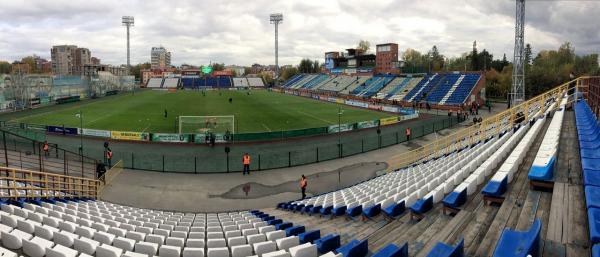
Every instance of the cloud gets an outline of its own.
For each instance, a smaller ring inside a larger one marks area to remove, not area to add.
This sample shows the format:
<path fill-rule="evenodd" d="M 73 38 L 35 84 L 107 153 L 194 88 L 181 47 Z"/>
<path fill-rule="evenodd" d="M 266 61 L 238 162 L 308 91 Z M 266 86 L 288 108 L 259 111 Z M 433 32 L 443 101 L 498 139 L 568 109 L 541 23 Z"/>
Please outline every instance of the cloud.
<path fill-rule="evenodd" d="M 121 64 L 126 62 L 125 28 L 121 26 L 121 15 L 134 15 L 136 24 L 131 31 L 132 63 L 149 62 L 151 47 L 161 45 L 172 51 L 174 64 L 205 64 L 212 61 L 230 64 L 249 65 L 253 63 L 274 64 L 274 30 L 268 19 L 270 13 L 281 12 L 285 16 L 279 32 L 280 64 L 297 64 L 301 58 L 322 59 L 324 52 L 354 47 L 360 39 L 370 40 L 371 44 L 394 42 L 399 44 L 401 51 L 409 47 L 424 52 L 436 45 L 446 56 L 456 56 L 471 50 L 472 42 L 476 40 L 480 49 L 486 49 L 498 57 L 506 53 L 510 58 L 514 42 L 514 0 L 423 0 L 419 1 L 393 0 L 366 1 L 362 0 L 288 0 L 284 1 L 242 0 L 217 1 L 213 0 L 133 0 L 129 1 L 105 0 L 70 1 L 66 0 L 0 0 L 0 60 L 15 60 L 32 53 L 49 58 L 51 45 L 72 44 L 89 48 L 93 55 L 110 64 Z M 526 9 L 526 42 L 531 43 L 535 52 L 544 49 L 554 49 L 567 40 L 574 45 L 578 54 L 597 52 L 600 40 L 596 17 L 600 10 L 600 1 L 528 1 Z"/>

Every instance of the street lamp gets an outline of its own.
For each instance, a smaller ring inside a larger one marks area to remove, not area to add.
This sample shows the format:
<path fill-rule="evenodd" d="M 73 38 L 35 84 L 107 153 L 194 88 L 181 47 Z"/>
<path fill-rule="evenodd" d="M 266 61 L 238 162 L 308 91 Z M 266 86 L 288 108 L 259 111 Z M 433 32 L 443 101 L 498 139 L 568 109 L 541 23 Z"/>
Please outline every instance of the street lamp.
<path fill-rule="evenodd" d="M 343 113 L 343 109 L 342 111 L 341 107 L 338 107 L 338 142 L 339 156 L 342 157 L 342 153 L 341 136 L 341 116 Z"/>

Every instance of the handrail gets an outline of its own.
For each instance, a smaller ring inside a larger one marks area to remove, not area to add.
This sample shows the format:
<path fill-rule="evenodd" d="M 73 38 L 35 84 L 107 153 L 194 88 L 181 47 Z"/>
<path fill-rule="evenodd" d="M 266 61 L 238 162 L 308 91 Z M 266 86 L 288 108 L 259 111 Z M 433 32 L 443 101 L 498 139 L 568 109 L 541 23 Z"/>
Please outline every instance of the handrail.
<path fill-rule="evenodd" d="M 30 199 L 64 197 L 69 198 L 73 197 L 82 198 L 97 198 L 98 190 L 100 184 L 99 180 L 86 178 L 69 176 L 52 173 L 35 171 L 8 167 L 0 167 L 0 198 L 16 200 L 21 199 Z"/>
<path fill-rule="evenodd" d="M 98 192 L 100 193 L 122 172 L 123 168 L 123 160 L 119 160 L 117 163 L 101 176 L 100 176 L 99 180 L 103 183 L 100 184 Z"/>
<path fill-rule="evenodd" d="M 457 131 L 439 139 L 408 152 L 391 157 L 388 161 L 390 171 L 396 170 L 407 166 L 420 160 L 427 160 L 428 157 L 433 158 L 449 153 L 457 149 L 462 145 L 471 144 L 485 139 L 485 137 L 491 134 L 496 135 L 514 126 L 516 114 L 520 113 L 524 114 L 524 121 L 528 121 L 528 116 L 535 112 L 532 110 L 546 110 L 547 101 L 555 100 L 568 90 L 575 88 L 584 80 L 597 77 L 584 76 L 564 83 L 544 93 L 530 99 L 522 103 L 483 120 L 482 122 Z"/>

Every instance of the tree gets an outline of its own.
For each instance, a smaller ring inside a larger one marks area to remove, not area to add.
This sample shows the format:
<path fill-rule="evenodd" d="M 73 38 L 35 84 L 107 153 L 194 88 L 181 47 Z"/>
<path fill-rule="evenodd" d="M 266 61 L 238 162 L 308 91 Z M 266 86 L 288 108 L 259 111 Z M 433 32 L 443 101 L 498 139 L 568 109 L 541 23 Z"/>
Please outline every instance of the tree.
<path fill-rule="evenodd" d="M 476 70 L 480 70 L 479 64 L 478 51 L 476 45 L 476 41 L 474 41 L 473 46 L 473 47 L 470 57 L 469 55 L 469 59 L 471 62 L 471 70 L 476 71 Z"/>
<path fill-rule="evenodd" d="M 147 63 L 133 65 L 131 68 L 130 73 L 131 75 L 135 76 L 136 81 L 137 80 L 141 80 L 141 70 L 148 69 L 150 69 L 151 65 L 150 63 L 146 62 Z"/>
<path fill-rule="evenodd" d="M 224 70 L 225 66 L 223 63 L 212 63 L 211 66 L 214 72 L 215 71 L 220 71 Z"/>
<path fill-rule="evenodd" d="M 4 61 L 0 61 L 0 74 L 9 74 L 11 71 L 11 64 L 8 62 Z"/>
<path fill-rule="evenodd" d="M 315 73 L 320 73 L 321 69 L 321 65 L 318 60 L 314 60 L 313 63 L 313 67 L 312 72 Z"/>
<path fill-rule="evenodd" d="M 439 53 L 438 49 L 436 45 L 434 45 L 430 51 L 428 53 L 428 58 L 429 58 L 428 62 L 431 72 L 436 72 L 440 71 L 444 68 L 445 62 L 445 57 Z"/>
<path fill-rule="evenodd" d="M 302 73 L 310 73 L 314 70 L 313 61 L 309 59 L 303 59 L 299 62 L 301 63 L 298 66 L 298 71 Z"/>
<path fill-rule="evenodd" d="M 524 61 L 526 65 L 530 65 L 532 61 L 532 48 L 530 44 L 528 43 L 527 42 L 524 52 L 525 57 L 524 55 L 525 60 Z"/>
<path fill-rule="evenodd" d="M 370 49 L 370 42 L 365 40 L 363 40 L 361 39 L 358 44 L 357 49 L 358 49 L 362 50 L 363 53 L 367 53 Z"/>
<path fill-rule="evenodd" d="M 21 59 L 22 64 L 23 63 L 26 63 L 30 68 L 30 73 L 37 73 L 37 67 L 35 59 L 33 56 L 28 56 Z"/>
<path fill-rule="evenodd" d="M 298 74 L 298 68 L 294 67 L 285 67 L 287 68 L 282 68 L 280 72 L 281 74 L 280 76 L 283 81 L 286 81 L 295 75 Z"/>

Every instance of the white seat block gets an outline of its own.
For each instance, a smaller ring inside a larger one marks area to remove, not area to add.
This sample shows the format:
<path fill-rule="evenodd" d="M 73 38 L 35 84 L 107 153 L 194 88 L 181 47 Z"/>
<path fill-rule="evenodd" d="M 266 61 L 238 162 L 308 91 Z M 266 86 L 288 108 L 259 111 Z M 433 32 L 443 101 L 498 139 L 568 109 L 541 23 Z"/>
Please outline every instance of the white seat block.
<path fill-rule="evenodd" d="M 136 242 L 136 241 L 132 239 L 128 239 L 123 237 L 118 237 L 113 240 L 113 246 L 114 246 L 121 249 L 125 251 L 132 251 L 134 250 L 134 246 Z"/>
<path fill-rule="evenodd" d="M 207 257 L 230 257 L 229 250 L 227 247 L 221 247 L 219 248 L 208 248 L 207 251 Z"/>
<path fill-rule="evenodd" d="M 185 239 L 183 238 L 173 237 L 170 237 L 166 238 L 165 244 L 168 245 L 180 247 L 183 247 L 185 244 Z"/>
<path fill-rule="evenodd" d="M 266 232 L 267 240 L 271 241 L 274 241 L 278 239 L 286 237 L 286 235 L 285 231 L 281 230 L 276 230 L 278 231 Z"/>
<path fill-rule="evenodd" d="M 140 253 L 133 252 L 129 251 L 125 252 L 125 253 L 120 256 L 122 257 L 148 257 L 148 255 Z M 83 256 L 78 256 L 81 257 Z"/>
<path fill-rule="evenodd" d="M 54 247 L 50 248 L 46 248 L 46 257 L 76 257 L 78 253 L 76 250 L 60 245 L 55 245 Z"/>
<path fill-rule="evenodd" d="M 298 246 L 300 242 L 299 243 L 299 238 L 296 236 L 292 236 L 288 237 L 279 239 L 276 240 L 277 248 L 280 250 L 286 250 L 286 251 L 290 248 L 296 246 Z"/>
<path fill-rule="evenodd" d="M 103 244 L 111 245 L 114 239 L 115 239 L 115 235 L 110 234 L 106 232 L 98 231 L 94 233 L 93 238 L 95 240 Z"/>
<path fill-rule="evenodd" d="M 260 256 L 261 255 L 265 253 L 272 252 L 277 250 L 276 245 L 274 242 L 268 241 L 266 242 L 262 242 L 254 244 L 253 245 L 254 250 L 255 254 Z"/>
<path fill-rule="evenodd" d="M 317 246 L 309 243 L 305 243 L 307 244 L 304 244 L 293 247 L 292 247 L 288 250 L 292 257 L 318 257 Z"/>
<path fill-rule="evenodd" d="M 82 237 L 80 238 L 74 239 L 73 248 L 78 251 L 84 253 L 91 255 L 95 255 L 96 249 L 100 244 L 100 243 L 92 239 Z"/>
<path fill-rule="evenodd" d="M 144 233 L 132 231 L 127 231 L 126 235 L 124 236 L 127 238 L 135 240 L 136 242 L 143 241 L 145 240 L 146 234 Z"/>
<path fill-rule="evenodd" d="M 197 248 L 191 247 L 187 247 L 183 249 L 183 256 L 181 257 L 204 257 L 204 248 Z"/>
<path fill-rule="evenodd" d="M 31 257 L 42 257 L 46 255 L 46 248 L 50 248 L 55 244 L 51 241 L 47 240 L 40 237 L 34 237 L 33 239 L 29 240 L 24 240 L 22 241 L 23 247 L 23 253 Z M 4 254 L 1 255 L 4 256 Z"/>
<path fill-rule="evenodd" d="M 123 252 L 123 250 L 119 248 L 110 245 L 104 244 L 102 244 L 96 248 L 96 257 L 120 257 Z"/>
<path fill-rule="evenodd" d="M 225 247 L 227 246 L 226 243 L 225 239 L 221 238 L 217 238 L 219 239 L 208 239 L 206 244 L 208 248 L 214 248 Z"/>
<path fill-rule="evenodd" d="M 134 247 L 134 250 L 136 253 L 140 253 L 152 256 L 156 255 L 157 251 L 158 251 L 159 245 L 155 243 L 145 242 L 137 242 Z"/>
<path fill-rule="evenodd" d="M 180 257 L 181 255 L 181 247 L 168 245 L 161 245 L 159 249 L 159 256 L 162 257 Z"/>
<path fill-rule="evenodd" d="M 262 257 L 291 257 L 290 253 L 289 253 L 284 250 L 281 250 L 273 252 L 263 254 Z"/>
<path fill-rule="evenodd" d="M 55 230 L 53 237 L 54 239 L 53 241 L 58 244 L 68 247 L 72 247 L 74 242 L 74 239 L 79 238 L 79 236 L 75 234 L 65 231 L 60 231 L 56 232 Z"/>
<path fill-rule="evenodd" d="M 25 240 L 29 240 L 33 238 L 33 235 L 30 234 L 16 229 L 9 233 L 3 232 L 5 231 L 0 232 L 0 237 L 2 241 L 2 245 L 9 249 L 14 250 L 16 250 L 22 248 L 22 241 Z"/>
<path fill-rule="evenodd" d="M 246 236 L 246 237 L 248 244 L 252 244 L 260 242 L 262 242 L 266 241 L 266 236 L 262 234 L 252 234 L 254 235 L 250 235 Z"/>
<path fill-rule="evenodd" d="M 149 234 L 150 235 L 146 235 L 145 241 L 148 242 L 155 243 L 159 245 L 163 245 L 165 241 L 165 237 L 161 235 Z"/>
<path fill-rule="evenodd" d="M 246 244 L 242 245 L 230 246 L 231 250 L 231 256 L 234 257 L 243 257 L 250 256 L 253 254 L 253 250 L 251 246 Z"/>
<path fill-rule="evenodd" d="M 204 239 L 188 239 L 186 242 L 186 246 L 188 247 L 197 248 L 205 248 L 205 243 Z"/>

